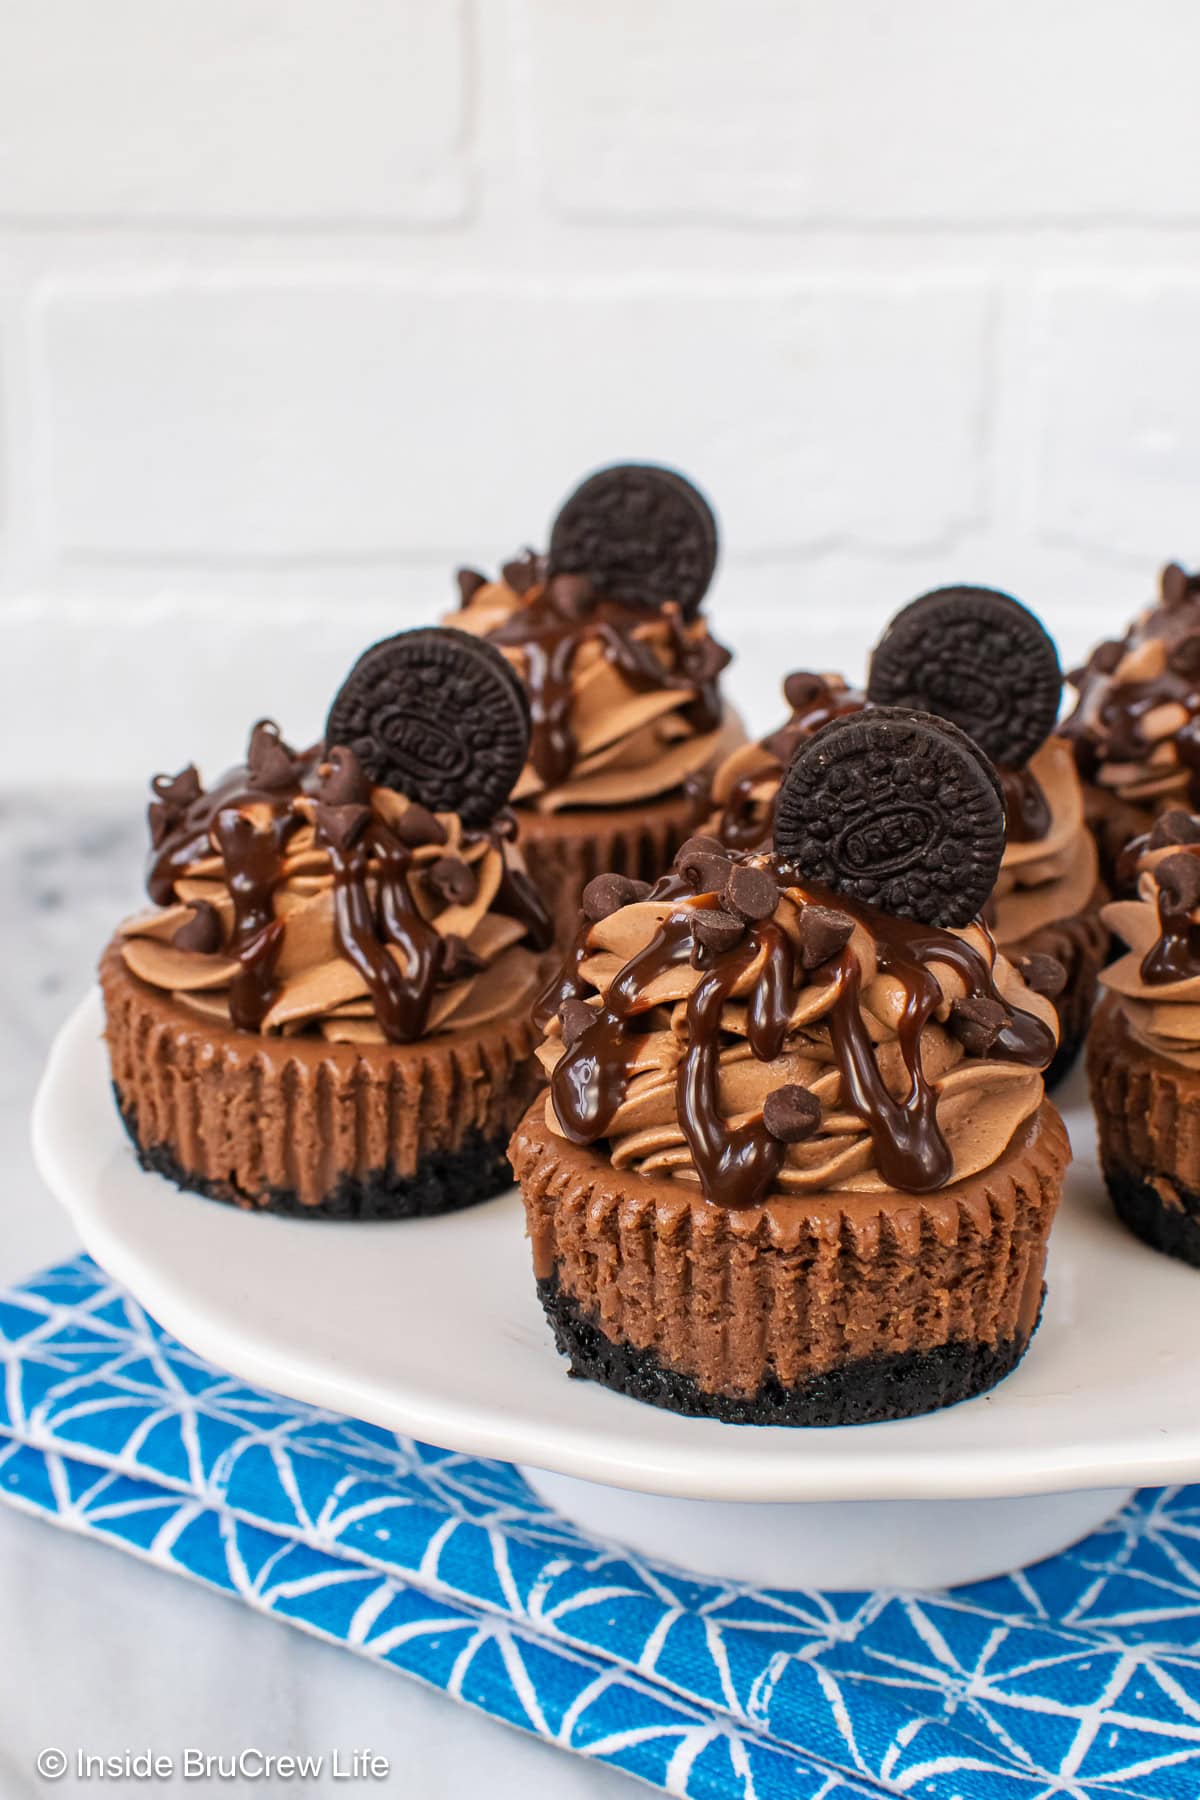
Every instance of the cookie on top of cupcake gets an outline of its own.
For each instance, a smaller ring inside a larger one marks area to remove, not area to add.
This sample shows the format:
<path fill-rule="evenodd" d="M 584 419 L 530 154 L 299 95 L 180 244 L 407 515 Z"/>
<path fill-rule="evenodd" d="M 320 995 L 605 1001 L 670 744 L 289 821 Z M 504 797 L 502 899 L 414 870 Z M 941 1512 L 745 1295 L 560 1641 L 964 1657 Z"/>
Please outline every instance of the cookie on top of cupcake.
<path fill-rule="evenodd" d="M 823 1425 L 905 1416 L 961 1400 L 1001 1379 L 1023 1355 L 1040 1315 L 1046 1243 L 1070 1149 L 1041 1077 L 1057 1046 L 1056 1012 L 1005 957 L 976 915 L 993 888 L 1005 841 L 1000 785 L 982 752 L 947 721 L 883 707 L 828 724 L 795 754 L 777 798 L 775 847 L 740 852 L 704 836 L 685 844 L 672 871 L 647 892 L 612 876 L 589 885 L 578 941 L 540 1004 L 550 1088 L 518 1126 L 509 1154 L 523 1191 L 539 1293 L 571 1369 L 655 1405 L 740 1422 Z"/>
<path fill-rule="evenodd" d="M 461 606 L 448 622 L 497 646 L 528 689 L 533 722 L 529 753 L 512 798 L 530 871 L 569 938 L 582 888 L 595 874 L 616 871 L 634 878 L 655 878 L 667 864 L 690 826 L 689 780 L 710 771 L 745 734 L 720 692 L 720 676 L 731 657 L 709 632 L 701 610 L 717 561 L 717 527 L 710 505 L 693 485 L 673 470 L 631 463 L 596 471 L 565 500 L 552 526 L 545 555 L 527 551 L 491 579 L 472 569 L 458 571 Z"/>
<path fill-rule="evenodd" d="M 324 744 L 297 754 L 267 720 L 254 726 L 246 761 L 206 789 L 194 767 L 154 780 L 148 886 L 153 908 L 123 923 L 101 961 L 106 1032 L 117 1104 L 144 1164 L 203 1194 L 242 1205 L 309 1216 L 393 1217 L 444 1211 L 483 1198 L 508 1184 L 507 1137 L 538 1083 L 529 1011 L 553 928 L 523 865 L 506 799 L 523 766 L 529 739 L 528 702 L 500 654 L 465 634 L 436 629 L 405 632 L 363 654 L 332 703 Z"/>
<path fill-rule="evenodd" d="M 1008 833 L 1000 874 L 984 914 L 1001 947 L 1033 983 L 1062 982 L 1052 996 L 1060 1016 L 1060 1046 L 1046 1081 L 1053 1087 L 1071 1067 L 1081 1048 L 1109 938 L 1098 912 L 1107 894 L 1100 881 L 1096 851 L 1084 818 L 1083 794 L 1068 745 L 1055 733 L 1063 680 L 1055 645 L 1036 616 L 1010 596 L 983 587 L 955 586 L 924 595 L 896 614 L 873 652 L 865 691 L 853 688 L 838 675 L 793 674 L 784 685 L 793 714 L 787 725 L 767 739 L 734 752 L 716 772 L 711 789 L 713 809 L 701 827 L 732 848 L 754 848 L 769 839 L 782 775 L 797 747 L 830 719 L 880 705 L 901 704 L 945 717 L 967 732 L 998 768 L 1004 791 Z"/>

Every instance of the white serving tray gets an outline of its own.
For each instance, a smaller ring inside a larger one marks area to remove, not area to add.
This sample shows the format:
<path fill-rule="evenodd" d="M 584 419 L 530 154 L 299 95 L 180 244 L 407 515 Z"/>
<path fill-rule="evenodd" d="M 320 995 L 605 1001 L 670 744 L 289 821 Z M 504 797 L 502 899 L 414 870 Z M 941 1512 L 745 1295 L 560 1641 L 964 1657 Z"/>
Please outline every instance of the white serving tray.
<path fill-rule="evenodd" d="M 1200 1273 L 1147 1250 L 1117 1225 L 1104 1196 L 1080 1072 L 1061 1098 L 1077 1154 L 1052 1242 L 1045 1317 L 1020 1368 L 990 1394 L 927 1417 L 879 1425 L 817 1430 L 732 1426 L 668 1414 L 567 1376 L 535 1294 L 518 1193 L 442 1219 L 366 1224 L 295 1220 L 246 1213 L 187 1194 L 139 1168 L 112 1103 L 98 992 L 90 993 L 57 1036 L 35 1105 L 33 1140 L 40 1169 L 94 1257 L 190 1348 L 255 1384 L 462 1452 L 521 1463 L 542 1493 L 593 1530 L 710 1572 L 791 1585 L 939 1584 L 993 1573 L 1063 1546 L 1110 1515 L 1133 1487 L 1200 1477 Z"/>

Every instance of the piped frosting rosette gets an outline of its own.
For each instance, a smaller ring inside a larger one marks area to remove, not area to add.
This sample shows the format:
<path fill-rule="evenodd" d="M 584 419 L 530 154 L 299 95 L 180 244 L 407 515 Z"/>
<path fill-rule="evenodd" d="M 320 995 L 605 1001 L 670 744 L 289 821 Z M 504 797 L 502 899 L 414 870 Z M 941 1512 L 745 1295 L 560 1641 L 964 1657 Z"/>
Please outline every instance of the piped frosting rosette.
<path fill-rule="evenodd" d="M 895 1185 L 880 1169 L 875 1137 L 888 1129 L 886 1110 L 875 1131 L 853 1103 L 836 1039 L 838 1012 L 854 1007 L 858 1035 L 897 1113 L 914 1086 L 900 1034 L 911 1003 L 909 985 L 892 968 L 866 914 L 856 917 L 831 897 L 785 877 L 769 915 L 797 975 L 778 1052 L 767 1060 L 756 1056 L 749 1040 L 750 1014 L 771 953 L 762 933 L 732 982 L 717 1022 L 716 1106 L 728 1130 L 735 1133 L 762 1115 L 781 1091 L 796 1125 L 812 1125 L 805 1135 L 783 1142 L 771 1189 L 786 1195 L 836 1190 L 877 1194 Z M 943 962 L 933 953 L 924 968 L 938 991 L 920 1036 L 920 1072 L 932 1095 L 933 1122 L 950 1158 L 946 1181 L 962 1179 L 994 1164 L 1043 1100 L 1040 1069 L 992 1055 L 1001 1022 L 1019 1012 L 1040 1021 L 1051 1048 L 1057 1031 L 1053 1006 L 1029 989 L 980 924 L 951 934 L 966 954 Z M 629 1082 L 605 1129 L 613 1166 L 697 1182 L 696 1157 L 680 1112 L 680 1077 L 691 1039 L 690 1003 L 706 977 L 690 960 L 672 964 L 641 988 L 638 1035 L 628 1067 Z M 573 1043 L 589 1023 L 577 1008 L 602 1011 L 615 982 L 645 954 L 671 920 L 702 932 L 721 895 L 713 891 L 634 902 L 591 924 L 578 970 L 582 994 L 540 1048 L 542 1064 L 552 1075 L 565 1053 L 564 1028 Z M 762 854 L 728 864 L 777 880 L 770 856 Z M 563 1136 L 552 1093 L 547 1099 L 547 1123 Z"/>
<path fill-rule="evenodd" d="M 674 793 L 725 754 L 744 735 L 735 716 L 723 707 L 716 683 L 730 656 L 711 636 L 698 610 L 716 561 L 716 524 L 704 497 L 677 473 L 642 464 L 598 471 L 567 498 L 553 526 L 547 556 L 529 552 L 507 564 L 496 581 L 468 568 L 458 572 L 462 606 L 447 622 L 493 643 L 508 659 L 531 695 L 533 722 L 529 756 L 512 799 L 547 814 L 574 808 L 623 808 Z"/>
<path fill-rule="evenodd" d="M 1126 865 L 1135 885 L 1135 896 L 1112 901 L 1103 911 L 1103 919 L 1128 948 L 1100 977 L 1105 987 L 1116 996 L 1132 1036 L 1147 1049 L 1190 1070 L 1200 1069 L 1200 817 L 1175 809 L 1160 816 L 1149 834 L 1128 847 Z"/>
<path fill-rule="evenodd" d="M 997 941 L 1002 947 L 1018 945 L 1052 924 L 1077 916 L 1093 902 L 1099 880 L 1099 860 L 1094 838 L 1086 826 L 1082 791 L 1070 746 L 1060 737 L 1050 737 L 1032 756 L 1027 767 L 1045 803 L 1045 825 L 1041 835 L 1024 840 L 1009 837 L 988 915 Z"/>
<path fill-rule="evenodd" d="M 403 634 L 368 651 L 347 680 L 330 715 L 331 746 L 295 754 L 269 721 L 252 732 L 247 761 L 206 790 L 194 766 L 154 784 L 148 888 L 155 907 L 125 921 L 119 932 L 120 957 L 131 974 L 202 1018 L 267 1035 L 314 1034 L 329 1042 L 370 1045 L 475 1028 L 520 1011 L 535 993 L 551 923 L 524 870 L 504 798 L 524 756 L 529 734 L 524 698 L 499 656 L 459 634 L 434 631 Z M 412 797 L 413 791 L 456 802 L 434 809 Z"/>

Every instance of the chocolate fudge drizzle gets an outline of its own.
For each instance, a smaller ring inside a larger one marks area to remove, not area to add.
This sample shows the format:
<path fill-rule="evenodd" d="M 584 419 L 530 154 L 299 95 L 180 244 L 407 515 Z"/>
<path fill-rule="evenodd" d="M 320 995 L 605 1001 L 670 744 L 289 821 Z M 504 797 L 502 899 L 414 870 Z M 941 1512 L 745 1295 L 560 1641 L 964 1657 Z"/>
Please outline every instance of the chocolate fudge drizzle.
<path fill-rule="evenodd" d="M 157 905 L 171 904 L 175 882 L 195 862 L 219 852 L 235 909 L 231 941 L 216 950 L 239 964 L 229 992 L 230 1017 L 236 1027 L 257 1031 L 278 994 L 273 975 L 287 924 L 274 916 L 274 893 L 282 879 L 289 838 L 315 812 L 317 845 L 329 856 L 333 877 L 335 938 L 341 953 L 363 977 L 380 1029 L 391 1042 L 412 1042 L 424 1033 L 438 980 L 450 978 L 446 941 L 415 907 L 408 882 L 413 847 L 365 805 L 332 809 L 360 814 L 358 829 L 341 836 L 321 823 L 322 745 L 297 756 L 285 749 L 272 726 L 274 748 L 265 776 L 251 764 L 233 769 L 206 793 L 192 770 L 171 781 L 156 777 L 151 815 L 154 842 L 147 872 L 147 890 Z M 552 942 L 553 925 L 531 882 L 505 863 L 496 908 L 520 920 L 538 950 Z M 475 834 L 498 844 L 512 832 L 504 816 Z M 404 954 L 403 971 L 389 950 L 392 944 Z M 306 798 L 315 804 L 302 810 L 295 803 Z M 354 764 L 351 752 L 332 752 Z M 370 786 L 357 770 L 364 796 Z M 440 829 L 429 814 L 429 828 Z"/>
<path fill-rule="evenodd" d="M 1049 807 L 1040 784 L 1029 767 L 1015 769 L 997 766 L 997 772 L 1003 792 L 1006 818 L 1006 839 L 1011 842 L 1035 842 L 1047 836 L 1052 821 Z"/>
<path fill-rule="evenodd" d="M 670 689 L 696 691 L 685 715 L 698 733 L 714 730 L 722 719 L 717 677 L 730 655 L 710 638 L 689 638 L 679 607 L 671 602 L 657 609 L 598 594 L 584 576 L 546 573 L 540 558 L 515 567 L 530 572 L 535 580 L 524 592 L 521 609 L 486 635 L 493 644 L 521 650 L 532 716 L 530 759 L 539 778 L 549 787 L 562 782 L 570 774 L 578 753 L 571 722 L 573 665 L 581 646 L 590 640 L 599 642 L 606 656 L 637 690 Z M 665 666 L 652 647 L 634 634 L 658 617 L 667 623 L 678 665 L 675 671 Z"/>
<path fill-rule="evenodd" d="M 1158 907 L 1161 935 L 1148 949 L 1140 965 L 1141 978 L 1149 985 L 1160 985 L 1187 980 L 1200 975 L 1200 926 L 1194 923 L 1189 908 L 1172 903 L 1168 896 L 1160 890 L 1158 898 Z"/>
<path fill-rule="evenodd" d="M 609 989 L 603 1006 L 557 1063 L 550 1081 L 554 1109 L 566 1138 L 582 1145 L 603 1138 L 625 1096 L 636 1049 L 637 1020 L 660 1004 L 645 997 L 653 981 L 672 967 L 688 960 L 705 972 L 687 1000 L 687 1045 L 677 1075 L 677 1115 L 707 1200 L 736 1210 L 762 1203 L 782 1165 L 786 1147 L 771 1136 L 760 1115 L 731 1130 L 720 1111 L 718 1092 L 721 1010 L 739 981 L 761 955 L 764 964 L 748 997 L 747 1037 L 754 1056 L 769 1062 L 780 1054 L 805 976 L 798 974 L 792 940 L 772 918 L 748 925 L 744 940 L 724 952 L 708 950 L 693 937 L 693 920 L 704 907 L 718 904 L 714 896 L 695 896 L 672 874 L 653 888 L 648 900 L 688 899 L 665 917 L 651 941 L 626 964 Z M 860 967 L 849 943 L 827 966 L 826 977 L 837 989 L 827 1017 L 845 1103 L 859 1114 L 870 1133 L 880 1174 L 897 1189 L 920 1194 L 943 1186 L 952 1176 L 952 1157 L 936 1121 L 936 1092 L 923 1073 L 920 1035 L 943 997 L 933 966 L 939 962 L 956 970 L 972 999 L 999 1002 L 1008 1017 L 989 1053 L 1001 1059 L 1043 1068 L 1055 1051 L 1054 1033 L 1036 1017 L 1000 1002 L 986 959 L 950 931 L 894 917 L 805 880 L 796 868 L 773 858 L 768 868 L 782 894 L 846 914 L 875 939 L 879 967 L 899 979 L 907 996 L 897 1035 L 910 1086 L 898 1099 L 884 1085 L 860 1008 Z M 580 968 L 587 955 L 590 926 L 584 926 L 559 976 L 538 1003 L 543 1020 L 586 992 Z"/>

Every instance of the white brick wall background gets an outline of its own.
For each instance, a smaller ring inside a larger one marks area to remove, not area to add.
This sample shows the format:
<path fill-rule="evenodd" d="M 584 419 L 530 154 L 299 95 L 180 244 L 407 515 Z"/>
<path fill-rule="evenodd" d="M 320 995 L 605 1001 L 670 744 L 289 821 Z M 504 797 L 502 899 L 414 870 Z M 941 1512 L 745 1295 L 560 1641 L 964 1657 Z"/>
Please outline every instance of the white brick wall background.
<path fill-rule="evenodd" d="M 297 739 L 314 733 L 342 668 L 371 637 L 437 616 L 456 560 L 491 562 L 540 535 L 562 490 L 593 463 L 630 456 L 675 461 L 705 483 L 722 513 L 726 552 L 711 612 L 742 657 L 734 688 L 758 724 L 774 718 L 780 669 L 846 657 L 913 593 L 954 578 L 1008 585 L 1056 626 L 1069 659 L 1141 604 L 1161 559 L 1200 557 L 1200 12 L 1178 0 L 718 0 L 104 0 L 0 0 L 0 739 L 0 781 L 134 779 L 197 754 L 211 770 L 240 749 L 249 720 L 271 711 Z"/>

